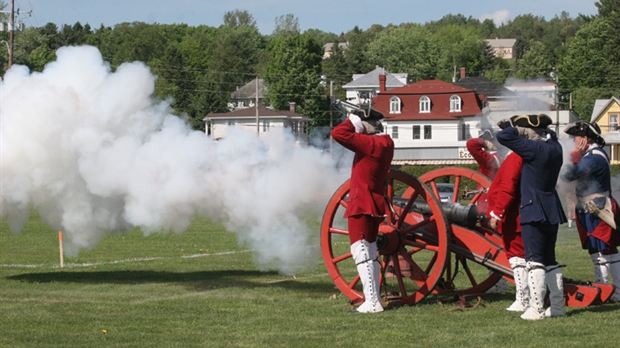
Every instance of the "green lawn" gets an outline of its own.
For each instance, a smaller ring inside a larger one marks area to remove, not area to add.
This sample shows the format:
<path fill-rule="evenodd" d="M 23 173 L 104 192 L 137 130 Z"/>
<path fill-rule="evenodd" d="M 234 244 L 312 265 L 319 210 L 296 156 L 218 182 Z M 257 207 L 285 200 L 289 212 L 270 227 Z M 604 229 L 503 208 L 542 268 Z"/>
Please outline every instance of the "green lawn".
<path fill-rule="evenodd" d="M 323 265 L 292 277 L 272 272 L 261 272 L 253 262 L 252 252 L 237 244 L 236 236 L 219 225 L 199 219 L 183 234 L 155 234 L 145 238 L 140 231 L 106 237 L 95 249 L 80 253 L 79 258 L 65 258 L 65 268 L 59 269 L 57 232 L 44 225 L 34 213 L 20 236 L 12 235 L 4 222 L 0 223 L 0 347 L 353 347 L 616 347 L 620 339 L 620 303 L 582 308 L 569 308 L 567 317 L 534 322 L 522 321 L 504 310 L 513 300 L 513 288 L 504 293 L 485 296 L 480 307 L 464 311 L 449 311 L 456 306 L 449 304 L 443 309 L 432 296 L 416 306 L 392 309 L 378 315 L 354 315 L 348 313 L 347 299 L 336 290 Z M 560 263 L 568 264 L 564 275 L 578 279 L 591 279 L 592 268 L 587 254 L 579 246 L 576 231 L 563 228 L 560 233 L 558 251 Z"/>

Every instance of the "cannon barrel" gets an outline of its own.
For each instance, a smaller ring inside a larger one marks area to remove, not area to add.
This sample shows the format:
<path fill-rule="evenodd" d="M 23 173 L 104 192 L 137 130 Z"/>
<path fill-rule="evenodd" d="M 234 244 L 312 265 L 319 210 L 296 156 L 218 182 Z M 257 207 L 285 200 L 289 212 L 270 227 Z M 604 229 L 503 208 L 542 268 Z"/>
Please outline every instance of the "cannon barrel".
<path fill-rule="evenodd" d="M 468 205 L 450 202 L 443 202 L 441 205 L 444 215 L 450 223 L 454 223 L 467 228 L 473 228 L 476 224 L 478 220 L 482 220 L 485 218 L 478 215 L 478 210 L 476 205 Z M 420 200 L 416 200 L 411 207 L 411 210 L 424 214 L 431 214 L 431 210 L 428 204 L 424 201 Z M 407 199 L 399 198 L 394 198 L 394 204 L 398 205 L 403 209 L 407 203 Z"/>

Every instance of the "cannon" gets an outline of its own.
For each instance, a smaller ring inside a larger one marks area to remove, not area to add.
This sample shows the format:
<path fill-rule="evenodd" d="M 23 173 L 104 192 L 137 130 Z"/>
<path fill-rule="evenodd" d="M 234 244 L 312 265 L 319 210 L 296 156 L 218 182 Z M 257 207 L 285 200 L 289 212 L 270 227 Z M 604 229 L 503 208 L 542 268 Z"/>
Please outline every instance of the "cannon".
<path fill-rule="evenodd" d="M 414 305 L 431 294 L 464 296 L 484 293 L 502 278 L 514 283 L 512 271 L 503 248 L 501 236 L 486 226 L 483 213 L 477 210 L 492 181 L 475 170 L 457 167 L 445 167 L 428 172 L 418 178 L 398 170 L 390 170 L 386 182 L 386 197 L 389 207 L 385 219 L 379 227 L 378 256 L 381 266 L 380 286 L 383 299 L 393 305 Z M 335 191 L 327 205 L 321 223 L 321 251 L 326 268 L 335 285 L 353 304 L 363 301 L 360 279 L 351 255 L 346 219 L 342 218 L 347 205 L 350 181 L 346 181 Z M 564 278 L 565 302 L 567 306 L 583 307 L 608 301 L 614 291 L 613 285 L 592 283 Z M 455 184 L 451 202 L 440 202 L 437 186 L 441 181 Z"/>

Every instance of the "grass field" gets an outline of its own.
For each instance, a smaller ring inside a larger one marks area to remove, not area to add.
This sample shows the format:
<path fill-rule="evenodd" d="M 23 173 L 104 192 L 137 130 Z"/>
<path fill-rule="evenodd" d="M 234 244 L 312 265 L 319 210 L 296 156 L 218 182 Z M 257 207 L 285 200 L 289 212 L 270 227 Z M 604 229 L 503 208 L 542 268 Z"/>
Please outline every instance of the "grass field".
<path fill-rule="evenodd" d="M 47 227 L 34 213 L 20 236 L 13 235 L 4 222 L 0 222 L 0 347 L 425 347 L 616 347 L 620 341 L 620 304 L 610 304 L 581 308 L 569 308 L 567 317 L 534 322 L 522 321 L 504 310 L 512 302 L 514 290 L 485 296 L 480 307 L 463 311 L 449 311 L 457 306 L 449 304 L 442 308 L 434 296 L 417 305 L 392 309 L 376 315 L 349 315 L 348 300 L 336 290 L 323 265 L 294 277 L 260 271 L 252 261 L 252 251 L 238 245 L 235 235 L 226 231 L 219 225 L 199 219 L 184 234 L 155 234 L 145 238 L 140 231 L 106 237 L 94 250 L 82 252 L 78 258 L 65 258 L 65 268 L 59 269 L 57 232 Z M 563 270 L 566 276 L 577 279 L 591 279 L 592 268 L 587 254 L 580 249 L 576 232 L 562 227 L 558 244 L 559 261 L 568 266 Z"/>

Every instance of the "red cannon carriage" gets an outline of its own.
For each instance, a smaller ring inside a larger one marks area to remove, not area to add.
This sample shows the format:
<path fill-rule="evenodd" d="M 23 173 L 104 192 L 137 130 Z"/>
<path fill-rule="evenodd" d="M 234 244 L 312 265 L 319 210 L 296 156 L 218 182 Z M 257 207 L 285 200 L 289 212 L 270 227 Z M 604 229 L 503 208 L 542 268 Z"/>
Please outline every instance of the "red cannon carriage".
<path fill-rule="evenodd" d="M 382 266 L 380 283 L 383 299 L 395 305 L 414 305 L 430 294 L 440 294 L 471 295 L 485 292 L 498 282 L 502 277 L 513 282 L 513 274 L 502 246 L 501 236 L 485 226 L 477 211 L 477 204 L 482 194 L 487 191 L 491 183 L 488 178 L 474 170 L 456 167 L 446 167 L 429 172 L 418 178 L 400 171 L 390 171 L 387 181 L 387 198 L 390 207 L 385 220 L 380 226 L 378 244 L 379 259 Z M 349 190 L 348 180 L 338 188 L 327 205 L 321 225 L 321 250 L 326 267 L 337 288 L 354 303 L 362 301 L 361 284 L 349 248 L 347 222 L 342 217 L 346 208 Z M 564 278 L 565 305 L 580 307 L 606 302 L 614 292 L 614 286 L 606 284 L 594 284 Z M 454 188 L 451 201 L 442 203 L 439 199 L 438 183 L 452 183 Z"/>

